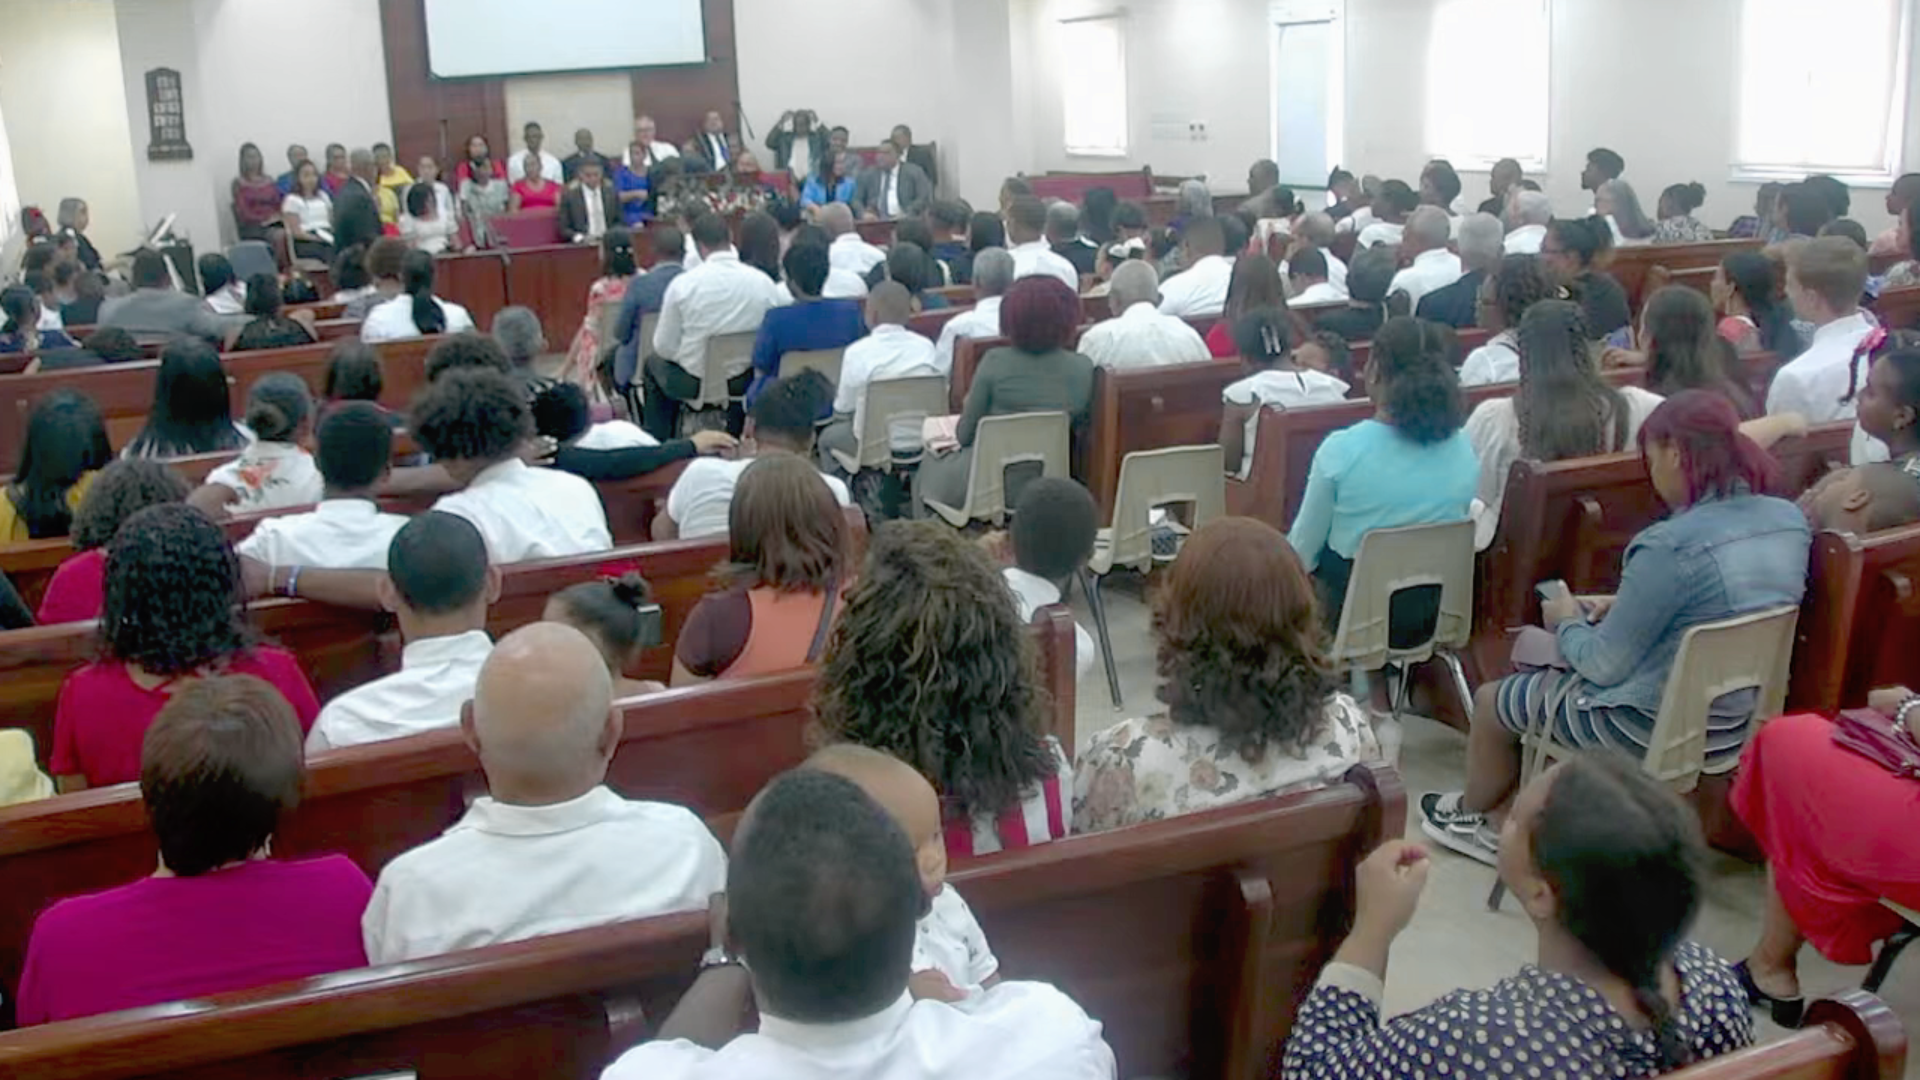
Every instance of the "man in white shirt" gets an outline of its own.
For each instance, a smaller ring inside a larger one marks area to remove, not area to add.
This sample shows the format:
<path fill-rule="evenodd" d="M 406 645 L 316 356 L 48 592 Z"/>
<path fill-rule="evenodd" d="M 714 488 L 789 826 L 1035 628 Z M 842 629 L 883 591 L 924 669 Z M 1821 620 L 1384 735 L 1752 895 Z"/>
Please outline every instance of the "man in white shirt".
<path fill-rule="evenodd" d="M 1054 252 L 1044 239 L 1047 215 L 1045 205 L 1038 197 L 1029 194 L 1015 196 L 1010 203 L 1006 218 L 1006 229 L 1015 266 L 1015 279 L 1044 274 L 1060 279 L 1078 296 L 1080 277 L 1072 263 Z"/>
<path fill-rule="evenodd" d="M 658 140 L 657 126 L 652 116 L 642 115 L 635 119 L 633 138 L 625 159 L 626 166 L 635 172 L 644 173 L 664 161 L 680 157 L 679 150 L 670 143 Z M 637 161 L 633 152 L 633 146 L 644 147 L 644 155 Z"/>
<path fill-rule="evenodd" d="M 911 293 L 897 281 L 886 281 L 874 288 L 865 303 L 865 318 L 870 334 L 845 348 L 833 408 L 834 418 L 817 436 L 820 467 L 829 473 L 841 471 L 839 463 L 829 452 L 836 449 L 849 456 L 857 454 L 864 421 L 866 391 L 872 383 L 883 380 L 945 374 L 938 365 L 935 342 L 906 328 L 913 313 Z"/>
<path fill-rule="evenodd" d="M 835 202 L 822 207 L 817 214 L 817 221 L 831 238 L 829 248 L 831 269 L 851 272 L 863 281 L 872 268 L 886 260 L 887 252 L 869 243 L 857 232 L 851 210 L 845 204 Z"/>
<path fill-rule="evenodd" d="M 1834 236 L 1806 241 L 1790 258 L 1785 291 L 1798 316 L 1817 327 L 1808 348 L 1774 374 L 1767 401 L 1767 414 L 1799 413 L 1811 425 L 1855 418 L 1858 390 L 1864 384 L 1871 364 L 1854 360 L 1861 343 L 1877 324 L 1858 308 L 1868 274 L 1867 253 L 1849 238 Z M 1855 424 L 1851 457 L 1853 465 L 1887 460 L 1889 453 L 1885 444 L 1868 436 Z"/>
<path fill-rule="evenodd" d="M 1350 299 L 1345 291 L 1334 286 L 1328 280 L 1329 267 L 1327 254 L 1319 249 L 1310 247 L 1297 251 L 1289 262 L 1287 271 L 1289 287 L 1293 294 L 1288 303 L 1291 308 L 1346 302 Z"/>
<path fill-rule="evenodd" d="M 1515 187 L 1511 192 L 1506 213 L 1506 224 L 1509 230 L 1504 242 L 1505 254 L 1537 255 L 1541 251 L 1552 215 L 1551 202 L 1544 193 Z"/>
<path fill-rule="evenodd" d="M 685 403 L 699 399 L 711 339 L 721 336 L 756 333 L 768 310 L 783 303 L 778 285 L 765 273 L 740 261 L 724 218 L 705 213 L 692 224 L 691 235 L 700 253 L 700 264 L 679 274 L 666 291 L 653 343 L 654 352 L 643 364 L 643 427 L 662 443 L 677 436 L 679 419 Z M 736 398 L 744 394 L 752 378 L 750 347 L 724 359 L 728 393 Z"/>
<path fill-rule="evenodd" d="M 1367 248 L 1380 245 L 1398 246 L 1402 241 L 1406 220 L 1419 204 L 1418 194 L 1401 180 L 1388 180 L 1382 184 L 1371 209 L 1376 219 L 1360 231 L 1356 239 L 1357 248 Z"/>
<path fill-rule="evenodd" d="M 1185 269 L 1162 283 L 1159 310 L 1162 314 L 1182 318 L 1220 315 L 1224 309 L 1233 271 L 1233 262 L 1224 255 L 1224 235 L 1218 218 L 1204 217 L 1187 222 L 1182 242 Z"/>
<path fill-rule="evenodd" d="M 821 770 L 800 768 L 778 777 L 755 798 L 735 834 L 724 908 L 715 909 L 713 943 L 698 977 L 651 1041 L 627 1052 L 603 1073 L 605 1080 L 824 1080 L 852 1076 L 906 1080 L 1113 1080 L 1117 1065 L 1098 1024 L 1060 991 L 1044 984 L 1005 981 L 969 998 L 964 1009 L 936 1000 L 914 1001 L 908 992 L 918 921 L 927 902 L 911 843 L 894 819 L 851 780 Z M 715 1050 L 703 1044 L 734 1028 L 749 999 L 759 1008 L 758 1030 L 733 1037 Z"/>
<path fill-rule="evenodd" d="M 407 523 L 407 517 L 381 512 L 377 503 L 378 490 L 389 471 L 393 430 L 385 414 L 371 403 L 355 401 L 333 407 L 318 426 L 315 460 L 325 485 L 323 499 L 310 512 L 270 517 L 259 522 L 252 533 L 235 545 L 236 554 L 270 566 L 308 566 L 341 569 L 381 570 L 387 566 L 388 549 L 394 535 Z"/>
<path fill-rule="evenodd" d="M 487 776 L 488 795 L 475 801 L 458 823 L 438 838 L 394 859 L 382 870 L 361 924 L 369 963 L 387 964 L 622 921 L 705 908 L 711 896 L 725 887 L 726 859 L 720 844 L 699 818 L 681 806 L 623 799 L 605 786 L 606 773 L 624 731 L 603 657 L 588 638 L 571 626 L 541 621 L 506 636 L 479 670 L 458 722 Z"/>
<path fill-rule="evenodd" d="M 1099 526 L 1099 510 L 1085 487 L 1069 478 L 1041 478 L 1030 481 L 1021 494 L 1008 537 L 1015 562 L 1001 572 L 1014 596 L 1022 621 L 1030 624 L 1040 608 L 1062 602 L 1062 585 L 1080 573 L 1093 554 Z M 1075 678 L 1085 678 L 1099 659 L 1091 633 L 1075 621 Z"/>
<path fill-rule="evenodd" d="M 704 456 L 689 463 L 668 494 L 665 510 L 656 517 L 650 529 L 655 540 L 690 539 L 728 535 L 731 502 L 740 477 L 755 458 L 726 459 Z M 747 418 L 745 432 L 759 454 L 789 453 L 811 461 L 815 450 L 815 421 L 828 406 L 826 379 L 811 372 L 776 381 L 760 393 Z M 853 505 L 847 485 L 837 476 L 822 474 L 840 506 Z"/>
<path fill-rule="evenodd" d="M 1344 299 L 1348 296 L 1347 281 L 1348 266 L 1330 250 L 1338 227 L 1328 213 L 1321 212 L 1306 215 L 1296 224 L 1291 249 L 1294 254 L 1312 247 L 1325 257 L 1327 271 L 1326 280 Z M 1289 271 L 1283 265 L 1281 273 L 1285 274 Z"/>
<path fill-rule="evenodd" d="M 512 183 L 524 179 L 526 154 L 536 155 L 541 161 L 541 175 L 556 182 L 563 176 L 562 162 L 549 152 L 543 149 L 544 135 L 541 125 L 536 122 L 529 122 L 523 127 L 524 151 L 517 153 L 509 154 L 505 163 L 508 182 Z"/>
<path fill-rule="evenodd" d="M 415 439 L 463 489 L 441 497 L 433 508 L 471 520 L 481 533 L 492 561 L 497 564 L 594 553 L 612 548 L 610 529 L 597 491 L 590 482 L 559 470 L 529 466 L 519 456 L 533 429 L 529 405 L 522 388 L 496 369 L 467 369 L 442 372 L 415 403 L 410 418 Z"/>
<path fill-rule="evenodd" d="M 975 307 L 955 315 L 944 324 L 936 349 L 936 362 L 943 374 L 951 374 L 957 341 L 962 338 L 988 338 L 1001 336 L 1000 311 L 1003 296 L 1014 280 L 1014 259 L 1004 248 L 985 248 L 974 256 L 972 278 L 976 299 Z"/>
<path fill-rule="evenodd" d="M 1401 248 L 1402 257 L 1411 258 L 1411 264 L 1397 274 L 1390 285 L 1389 294 L 1406 293 L 1411 311 L 1417 309 L 1421 299 L 1429 292 L 1455 283 L 1462 276 L 1463 268 L 1460 258 L 1448 249 L 1453 224 L 1444 211 L 1435 206 L 1422 206 L 1411 215 L 1405 228 Z"/>
<path fill-rule="evenodd" d="M 1160 298 L 1158 274 L 1148 261 L 1131 259 L 1115 269 L 1110 282 L 1109 302 L 1116 317 L 1095 324 L 1084 333 L 1076 350 L 1090 359 L 1095 366 L 1116 370 L 1210 361 L 1213 355 L 1201 335 L 1186 320 L 1162 314 L 1155 308 Z"/>
<path fill-rule="evenodd" d="M 394 538 L 386 564 L 387 574 L 375 582 L 381 605 L 396 615 L 405 643 L 400 671 L 355 688 L 326 703 L 308 734 L 305 746 L 307 755 L 453 727 L 493 646 L 485 630 L 488 606 L 500 595 L 500 572 L 489 564 L 485 542 L 472 523 L 450 514 L 430 511 L 414 518 Z"/>

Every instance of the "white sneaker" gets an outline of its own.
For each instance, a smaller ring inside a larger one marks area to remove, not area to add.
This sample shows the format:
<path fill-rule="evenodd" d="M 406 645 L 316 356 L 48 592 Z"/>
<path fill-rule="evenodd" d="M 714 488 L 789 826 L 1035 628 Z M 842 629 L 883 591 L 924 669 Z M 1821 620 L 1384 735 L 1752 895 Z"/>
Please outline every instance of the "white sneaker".
<path fill-rule="evenodd" d="M 1498 866 L 1498 836 L 1481 814 L 1466 810 L 1462 805 L 1462 794 L 1457 793 L 1427 793 L 1418 800 L 1422 830 L 1437 843 L 1451 850 L 1491 866 Z"/>

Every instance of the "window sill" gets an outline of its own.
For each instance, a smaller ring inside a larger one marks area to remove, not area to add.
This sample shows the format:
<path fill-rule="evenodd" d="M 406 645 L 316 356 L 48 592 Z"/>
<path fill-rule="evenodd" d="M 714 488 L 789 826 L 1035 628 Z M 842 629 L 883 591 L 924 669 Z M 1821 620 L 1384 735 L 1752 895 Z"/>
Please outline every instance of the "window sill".
<path fill-rule="evenodd" d="M 1800 165 L 1748 165 L 1734 164 L 1729 171 L 1729 182 L 1745 184 L 1786 183 L 1798 183 L 1807 177 L 1821 172 L 1820 168 Z M 1825 175 L 1830 175 L 1852 188 L 1883 189 L 1891 187 L 1900 175 L 1894 170 L 1874 169 L 1847 171 L 1827 171 Z"/>

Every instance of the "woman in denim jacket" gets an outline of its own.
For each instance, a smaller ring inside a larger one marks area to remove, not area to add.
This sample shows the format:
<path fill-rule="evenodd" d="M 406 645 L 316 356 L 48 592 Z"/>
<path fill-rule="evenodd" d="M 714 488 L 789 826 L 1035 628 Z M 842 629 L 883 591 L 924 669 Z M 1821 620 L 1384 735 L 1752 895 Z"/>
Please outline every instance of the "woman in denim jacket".
<path fill-rule="evenodd" d="M 1437 842 L 1490 864 L 1496 860 L 1499 827 L 1520 777 L 1519 739 L 1540 717 L 1550 719 L 1554 739 L 1573 748 L 1613 748 L 1639 759 L 1645 755 L 1667 679 L 1685 632 L 1697 625 L 1801 601 L 1806 583 L 1811 530 L 1795 504 L 1760 493 L 1772 489 L 1778 468 L 1765 451 L 1739 432 L 1739 416 L 1724 396 L 1694 389 L 1671 397 L 1644 422 L 1638 440 L 1656 491 L 1673 514 L 1637 535 L 1626 551 L 1618 596 L 1543 602 L 1543 623 L 1555 633 L 1568 670 L 1548 669 L 1524 672 L 1481 687 L 1476 693 L 1465 792 L 1426 794 L 1420 801 L 1424 830 Z M 1729 692 L 1712 704 L 1705 757 L 1709 768 L 1725 765 L 1741 753 L 1756 691 Z"/>

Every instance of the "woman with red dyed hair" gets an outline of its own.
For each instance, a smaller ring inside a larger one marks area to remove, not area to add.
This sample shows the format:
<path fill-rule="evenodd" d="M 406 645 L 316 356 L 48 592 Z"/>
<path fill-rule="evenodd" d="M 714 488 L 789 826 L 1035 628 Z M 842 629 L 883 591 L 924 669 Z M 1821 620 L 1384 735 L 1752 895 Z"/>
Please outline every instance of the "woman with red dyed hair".
<path fill-rule="evenodd" d="M 1554 739 L 1572 747 L 1616 749 L 1638 759 L 1646 752 L 1665 685 L 1685 631 L 1700 624 L 1801 601 L 1805 589 L 1811 530 L 1795 504 L 1766 494 L 1776 482 L 1777 466 L 1764 450 L 1739 431 L 1740 417 L 1726 397 L 1712 391 L 1690 390 L 1671 397 L 1646 419 L 1637 438 L 1655 490 L 1672 515 L 1635 536 L 1625 554 L 1618 596 L 1547 600 L 1542 606 L 1543 624 L 1555 633 L 1567 670 L 1554 668 L 1526 671 L 1480 687 L 1475 696 L 1465 792 L 1425 794 L 1420 801 L 1424 829 L 1437 843 L 1494 865 L 1500 828 L 1520 777 L 1519 739 L 1539 718 L 1550 721 Z M 1706 758 L 1709 769 L 1730 764 L 1745 744 L 1756 690 L 1730 692 L 1713 702 L 1708 724 Z"/>
<path fill-rule="evenodd" d="M 975 371 L 958 427 L 960 452 L 925 461 L 916 475 L 918 497 L 958 506 L 966 497 L 974 440 L 981 418 L 1031 412 L 1066 412 L 1075 428 L 1086 422 L 1091 402 L 1093 365 L 1087 357 L 1071 350 L 1081 318 L 1080 297 L 1060 280 L 1042 275 L 1019 279 L 1004 295 L 1000 311 L 1001 331 L 1013 344 L 988 351 Z"/>

